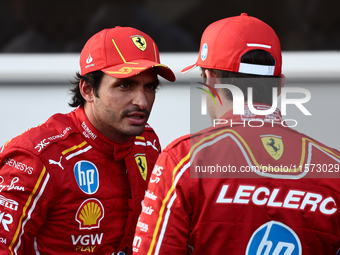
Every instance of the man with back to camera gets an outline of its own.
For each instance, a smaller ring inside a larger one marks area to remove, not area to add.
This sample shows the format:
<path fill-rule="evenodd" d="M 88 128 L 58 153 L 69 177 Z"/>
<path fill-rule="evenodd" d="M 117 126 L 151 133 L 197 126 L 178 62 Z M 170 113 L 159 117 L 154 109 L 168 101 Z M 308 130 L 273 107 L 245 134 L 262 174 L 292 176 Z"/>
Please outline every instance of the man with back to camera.
<path fill-rule="evenodd" d="M 183 70 L 185 72 L 197 66 L 201 66 L 203 82 L 207 91 L 207 105 L 210 116 L 215 125 L 200 132 L 182 137 L 172 142 L 160 155 L 153 170 L 136 230 L 133 246 L 134 254 L 297 254 L 335 254 L 340 246 L 340 226 L 339 221 L 340 187 L 338 179 L 340 160 L 340 152 L 327 146 L 292 129 L 283 121 L 279 110 L 274 107 L 271 111 L 275 91 L 279 94 L 284 83 L 284 77 L 281 73 L 281 48 L 279 40 L 273 29 L 259 19 L 243 14 L 217 21 L 207 27 L 202 36 L 199 57 L 195 64 Z M 253 87 L 253 96 L 245 99 L 244 114 L 234 114 L 236 97 L 236 91 L 240 90 L 247 96 L 247 87 Z M 232 92 L 216 85 L 234 85 Z M 326 167 L 326 174 L 321 167 Z M 266 111 L 266 115 L 260 114 Z"/>
<path fill-rule="evenodd" d="M 87 41 L 80 55 L 81 74 L 77 73 L 77 81 L 73 90 L 73 98 L 70 105 L 78 108 L 67 114 L 55 114 L 43 124 L 27 131 L 0 147 L 0 254 L 131 254 L 134 231 L 151 171 L 160 152 L 160 146 L 158 138 L 151 127 L 146 124 L 155 98 L 155 92 L 159 82 L 157 74 L 170 81 L 176 80 L 174 74 L 167 66 L 160 64 L 158 48 L 153 40 L 146 34 L 136 29 L 127 27 L 116 27 L 98 32 Z"/>

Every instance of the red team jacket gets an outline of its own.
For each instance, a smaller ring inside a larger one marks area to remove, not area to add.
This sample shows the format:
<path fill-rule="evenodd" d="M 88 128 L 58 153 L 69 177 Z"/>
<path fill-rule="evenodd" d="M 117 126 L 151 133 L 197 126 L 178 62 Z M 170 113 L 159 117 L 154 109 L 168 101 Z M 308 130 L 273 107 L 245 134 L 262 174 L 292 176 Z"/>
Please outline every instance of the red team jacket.
<path fill-rule="evenodd" d="M 85 114 L 83 108 L 80 107 L 68 114 L 57 114 L 53 116 L 45 123 L 36 128 L 31 129 L 0 147 L 0 254 L 116 254 L 120 251 L 130 250 L 130 255 L 135 226 L 141 209 L 141 205 L 152 169 L 160 151 L 160 146 L 158 138 L 151 127 L 147 126 L 142 136 L 132 137 L 127 143 L 117 143 L 100 134 L 90 123 Z"/>
<path fill-rule="evenodd" d="M 224 124 L 217 125 L 190 136 L 185 136 L 173 142 L 162 152 L 153 170 L 136 231 L 133 249 L 135 255 L 144 254 L 259 254 L 263 255 L 280 254 L 290 255 L 311 254 L 335 254 L 340 246 L 340 216 L 339 212 L 340 198 L 340 152 L 330 148 L 308 137 L 289 128 L 287 123 L 283 122 L 278 109 L 273 114 L 265 116 L 245 115 L 237 118 L 229 112 L 222 117 Z"/>

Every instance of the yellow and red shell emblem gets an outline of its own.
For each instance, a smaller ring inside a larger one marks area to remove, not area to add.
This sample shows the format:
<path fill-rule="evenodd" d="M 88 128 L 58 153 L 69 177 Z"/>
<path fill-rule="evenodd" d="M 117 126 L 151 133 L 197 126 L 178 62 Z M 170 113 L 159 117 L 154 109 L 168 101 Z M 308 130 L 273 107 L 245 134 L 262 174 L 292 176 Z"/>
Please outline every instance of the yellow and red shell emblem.
<path fill-rule="evenodd" d="M 92 198 L 85 200 L 78 209 L 77 213 L 76 214 L 76 220 L 79 224 L 79 228 L 82 229 L 86 229 L 99 228 L 100 224 L 100 221 L 103 219 L 104 215 L 104 210 L 103 206 L 99 200 Z"/>

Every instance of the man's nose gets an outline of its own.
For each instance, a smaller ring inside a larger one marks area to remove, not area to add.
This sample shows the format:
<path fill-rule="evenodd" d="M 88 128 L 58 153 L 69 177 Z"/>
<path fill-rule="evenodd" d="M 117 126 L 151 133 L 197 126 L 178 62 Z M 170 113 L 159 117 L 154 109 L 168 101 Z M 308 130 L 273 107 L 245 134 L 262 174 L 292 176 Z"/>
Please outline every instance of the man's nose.
<path fill-rule="evenodd" d="M 145 93 L 144 88 L 139 88 L 135 91 L 134 96 L 132 103 L 132 104 L 137 106 L 141 109 L 146 109 L 148 105 L 148 99 L 147 101 L 146 91 Z"/>

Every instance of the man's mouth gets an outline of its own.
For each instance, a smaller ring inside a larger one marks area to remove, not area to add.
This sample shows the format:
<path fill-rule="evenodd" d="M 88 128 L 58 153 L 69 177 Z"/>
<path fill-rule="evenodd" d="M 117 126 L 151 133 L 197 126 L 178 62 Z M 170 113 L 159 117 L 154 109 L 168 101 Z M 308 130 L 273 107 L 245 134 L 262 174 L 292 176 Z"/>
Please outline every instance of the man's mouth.
<path fill-rule="evenodd" d="M 139 115 L 129 115 L 128 117 L 130 118 L 134 118 L 138 119 L 145 118 L 143 116 Z"/>
<path fill-rule="evenodd" d="M 130 113 L 125 116 L 129 119 L 130 124 L 135 125 L 145 125 L 146 119 L 147 119 L 147 115 L 145 113 L 141 112 L 132 112 L 134 113 Z"/>

